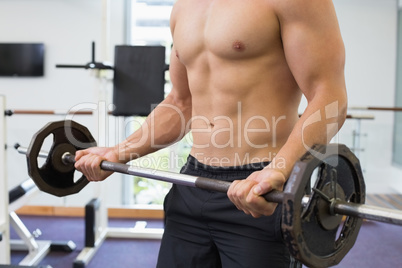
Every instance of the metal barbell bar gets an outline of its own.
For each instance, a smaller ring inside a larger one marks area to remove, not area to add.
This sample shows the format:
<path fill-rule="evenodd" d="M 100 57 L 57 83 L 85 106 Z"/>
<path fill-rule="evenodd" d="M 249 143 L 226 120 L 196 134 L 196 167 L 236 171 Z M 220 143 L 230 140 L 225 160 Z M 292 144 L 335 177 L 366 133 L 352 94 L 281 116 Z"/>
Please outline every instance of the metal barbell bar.
<path fill-rule="evenodd" d="M 283 192 L 273 191 L 263 196 L 269 202 L 281 203 L 281 227 L 283 239 L 291 255 L 309 267 L 328 267 L 338 264 L 353 246 L 357 238 L 362 222 L 362 218 L 402 225 L 402 212 L 364 205 L 365 199 L 365 184 L 359 160 L 347 146 L 340 144 L 330 144 L 326 145 L 315 145 L 296 162 Z M 20 151 L 26 155 L 28 167 L 28 173 L 41 191 L 57 196 L 64 196 L 77 193 L 85 187 L 89 182 L 83 173 L 78 179 L 74 165 L 76 151 L 96 146 L 96 141 L 86 127 L 71 120 L 62 120 L 49 123 L 35 133 L 28 148 Z M 226 193 L 232 183 L 144 168 L 104 161 L 100 167 L 105 170 L 137 176 L 140 176 L 213 191 Z M 43 144 L 48 138 L 52 140 L 52 144 L 48 153 L 42 151 Z M 45 161 L 41 166 L 37 160 L 41 157 L 46 157 Z M 313 187 L 312 182 L 313 174 L 317 175 Z M 351 216 L 344 217 L 340 214 Z"/>
<path fill-rule="evenodd" d="M 225 193 L 227 192 L 231 184 L 230 182 L 212 179 L 165 171 L 112 162 L 106 161 L 102 161 L 100 166 L 102 170 L 120 173 L 168 182 L 180 185 L 193 187 L 213 191 Z M 402 225 L 402 211 L 363 204 L 357 204 L 340 200 L 340 199 L 333 198 L 328 200 L 331 215 L 342 215 L 356 217 L 364 219 L 398 225 Z M 274 190 L 262 196 L 268 201 L 266 202 L 282 203 L 285 194 L 281 191 Z M 67 151 L 62 156 L 62 162 L 66 164 L 75 164 L 75 156 Z M 27 148 L 21 146 L 16 143 L 15 147 L 19 153 L 27 155 Z M 311 197 L 307 195 L 302 198 L 302 206 L 306 208 Z M 38 156 L 44 158 L 48 158 L 48 153 L 42 150 Z M 319 191 L 314 189 L 312 191 Z"/>

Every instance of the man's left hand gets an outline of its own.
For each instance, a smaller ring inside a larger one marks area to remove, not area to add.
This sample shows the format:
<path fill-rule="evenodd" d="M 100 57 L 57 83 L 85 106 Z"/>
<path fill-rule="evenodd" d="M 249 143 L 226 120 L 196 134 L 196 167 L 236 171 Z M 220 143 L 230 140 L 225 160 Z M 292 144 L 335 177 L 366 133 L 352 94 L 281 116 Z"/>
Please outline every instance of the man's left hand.
<path fill-rule="evenodd" d="M 255 219 L 263 215 L 268 216 L 273 214 L 277 205 L 276 203 L 269 203 L 261 196 L 273 190 L 283 190 L 286 179 L 283 173 L 275 169 L 274 169 L 268 167 L 262 170 L 252 173 L 249 177 L 243 180 L 237 180 L 232 183 L 227 193 L 229 198 L 236 206 L 240 210 L 249 215 L 251 214 Z"/>

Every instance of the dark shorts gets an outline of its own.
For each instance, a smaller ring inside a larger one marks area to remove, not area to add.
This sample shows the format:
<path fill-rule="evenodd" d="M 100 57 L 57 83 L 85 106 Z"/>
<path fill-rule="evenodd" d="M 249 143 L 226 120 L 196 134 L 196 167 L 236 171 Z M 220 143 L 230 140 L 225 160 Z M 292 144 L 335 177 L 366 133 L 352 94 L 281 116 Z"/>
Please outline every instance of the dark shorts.
<path fill-rule="evenodd" d="M 224 193 L 213 192 L 195 188 L 177 185 L 173 185 L 165 200 L 164 206 L 165 214 L 165 228 L 158 259 L 158 268 L 208 268 L 223 267 L 227 268 L 246 267 L 256 268 L 279 267 L 302 267 L 293 265 L 294 259 L 290 257 L 288 250 L 283 241 L 280 224 L 281 218 L 281 209 L 280 204 L 272 216 L 255 218 L 238 210 Z M 197 176 L 229 181 L 247 178 L 253 172 L 261 169 L 269 163 L 262 163 L 231 167 L 215 167 L 202 164 L 190 155 L 186 164 L 182 169 L 181 173 Z"/>

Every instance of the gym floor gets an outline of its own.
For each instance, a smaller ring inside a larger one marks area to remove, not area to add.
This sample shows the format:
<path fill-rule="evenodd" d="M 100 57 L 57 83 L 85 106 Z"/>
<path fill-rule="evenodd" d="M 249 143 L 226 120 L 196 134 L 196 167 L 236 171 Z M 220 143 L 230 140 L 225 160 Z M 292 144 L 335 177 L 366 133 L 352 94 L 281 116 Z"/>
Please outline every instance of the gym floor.
<path fill-rule="evenodd" d="M 357 241 L 355 245 L 341 263 L 337 267 L 347 268 L 366 267 L 399 267 L 402 262 L 402 256 L 401 252 L 402 244 L 402 234 L 399 226 L 370 221 L 365 221 L 362 226 Z M 41 265 L 49 265 L 55 268 L 71 268 L 75 259 L 84 247 L 84 219 L 79 217 L 60 217 L 38 216 L 21 216 L 21 218 L 29 230 L 34 230 L 38 227 L 42 232 L 42 236 L 37 239 L 42 240 L 50 240 L 54 241 L 67 240 L 71 240 L 75 242 L 77 246 L 76 250 L 70 253 L 58 252 L 50 252 L 41 263 Z M 151 268 L 155 267 L 160 241 L 154 240 L 112 239 L 107 239 L 102 245 L 87 267 L 92 268 L 106 267 L 111 268 L 139 267 L 144 268 Z M 115 227 L 133 227 L 135 223 L 132 219 L 111 219 L 108 226 Z M 12 264 L 17 264 L 25 256 L 25 252 L 16 252 L 12 251 Z M 162 222 L 154 220 L 147 220 L 149 228 L 157 228 L 162 227 Z M 10 238 L 17 239 L 17 235 L 13 231 Z"/>
<path fill-rule="evenodd" d="M 72 268 L 75 259 L 84 247 L 84 235 L 85 231 L 84 226 L 84 218 L 78 217 L 60 217 L 38 216 L 19 216 L 29 230 L 41 229 L 42 235 L 37 240 L 65 241 L 72 240 L 77 246 L 75 250 L 71 253 L 61 252 L 50 252 L 39 265 L 49 265 L 54 268 Z M 91 268 L 107 267 L 109 268 L 140 267 L 144 268 L 156 266 L 156 260 L 160 244 L 160 240 L 145 240 L 123 239 L 107 239 L 99 249 L 96 255 L 86 267 Z M 135 221 L 132 219 L 113 219 L 108 222 L 110 227 L 134 227 Z M 11 251 L 11 264 L 17 264 L 26 256 L 26 252 L 20 251 Z M 152 228 L 159 228 L 163 227 L 162 221 L 156 220 L 147 220 L 147 227 Z M 11 239 L 18 239 L 17 234 L 11 229 Z"/>

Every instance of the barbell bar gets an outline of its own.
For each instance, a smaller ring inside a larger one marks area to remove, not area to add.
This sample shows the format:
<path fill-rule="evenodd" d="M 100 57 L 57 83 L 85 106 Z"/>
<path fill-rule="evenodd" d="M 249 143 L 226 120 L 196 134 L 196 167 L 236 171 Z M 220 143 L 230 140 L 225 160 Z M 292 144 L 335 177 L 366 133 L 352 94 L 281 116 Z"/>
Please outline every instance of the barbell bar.
<path fill-rule="evenodd" d="M 89 110 L 29 110 L 13 109 L 9 109 L 4 111 L 4 115 L 6 116 L 21 115 L 93 115 L 93 111 Z M 108 111 L 107 113 L 108 115 L 112 115 L 113 111 Z"/>
<path fill-rule="evenodd" d="M 102 161 L 100 166 L 102 170 L 109 171 L 152 179 L 158 180 L 185 186 L 194 187 L 207 190 L 226 193 L 232 183 L 229 182 L 218 180 L 202 177 L 198 177 L 189 175 L 159 170 L 124 164 L 107 161 Z M 283 199 L 283 192 L 279 191 L 273 191 L 263 197 L 269 202 L 281 203 Z M 75 163 L 75 155 L 68 152 L 66 152 L 61 155 L 61 161 L 67 165 Z M 27 155 L 28 148 L 16 144 L 15 147 L 20 154 Z M 41 158 L 48 158 L 49 153 L 41 150 L 38 156 Z"/>
<path fill-rule="evenodd" d="M 317 145 L 312 148 L 296 163 L 286 184 L 283 191 L 272 191 L 263 196 L 268 202 L 280 203 L 281 215 L 281 226 L 284 242 L 293 256 L 309 267 L 328 267 L 338 264 L 354 245 L 363 220 L 366 219 L 402 225 L 402 212 L 379 207 L 365 205 L 365 184 L 359 160 L 347 146 L 340 144 L 331 144 L 327 145 Z M 28 166 L 28 173 L 40 190 L 56 196 L 64 196 L 77 193 L 89 183 L 83 174 L 77 181 L 75 175 L 75 151 L 96 146 L 96 142 L 87 128 L 71 120 L 65 120 L 48 123 L 34 135 L 28 148 L 16 147 L 19 152 L 26 155 Z M 186 175 L 111 162 L 103 161 L 100 169 L 136 176 L 144 177 L 207 190 L 226 193 L 232 183 L 206 178 Z M 43 141 L 53 135 L 52 143 L 49 152 L 42 152 Z M 39 165 L 38 160 L 42 157 L 47 157 L 43 164 Z M 317 178 L 312 186 L 312 178 L 316 170 Z"/>
<path fill-rule="evenodd" d="M 231 182 L 177 173 L 141 167 L 137 166 L 106 161 L 102 161 L 100 166 L 102 170 L 115 172 L 130 175 L 167 182 L 180 185 L 198 188 L 211 191 L 226 193 L 229 189 Z M 402 225 L 402 211 L 395 210 L 381 207 L 362 204 L 356 204 L 349 202 L 345 202 L 339 199 L 333 198 L 326 200 L 329 204 L 331 216 L 336 214 L 357 217 L 368 220 L 372 220 L 397 225 Z M 282 203 L 285 194 L 281 191 L 274 190 L 262 196 L 267 202 Z M 66 152 L 62 154 L 61 161 L 66 165 L 75 163 L 75 155 Z M 20 154 L 27 155 L 27 148 L 16 144 L 15 147 Z M 302 198 L 302 206 L 306 207 L 310 198 L 307 194 Z M 39 157 L 44 158 L 48 158 L 48 152 L 41 151 Z M 316 188 L 312 191 L 319 191 Z"/>
<path fill-rule="evenodd" d="M 93 113 L 92 111 L 78 110 L 77 111 L 73 110 L 33 110 L 13 109 L 9 109 L 4 111 L 4 115 L 6 116 L 21 115 L 92 115 Z M 345 119 L 374 119 L 374 116 L 372 115 L 350 114 L 347 114 Z M 114 113 L 111 111 L 106 112 L 110 115 Z"/>

